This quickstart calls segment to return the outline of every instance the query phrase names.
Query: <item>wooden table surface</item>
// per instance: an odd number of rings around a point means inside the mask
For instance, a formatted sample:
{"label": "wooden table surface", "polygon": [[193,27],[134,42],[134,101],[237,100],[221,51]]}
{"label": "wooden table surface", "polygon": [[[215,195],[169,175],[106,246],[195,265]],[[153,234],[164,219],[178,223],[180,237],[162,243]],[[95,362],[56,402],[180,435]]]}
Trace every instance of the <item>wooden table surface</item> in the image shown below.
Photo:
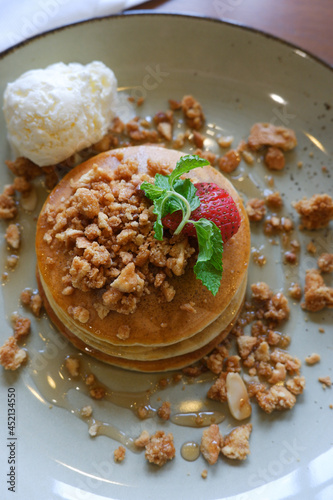
{"label": "wooden table surface", "polygon": [[333,66],[333,0],[328,0],[152,0],[140,5],[135,9],[152,9],[159,13],[167,12],[192,14],[206,16],[237,23],[263,31],[283,39],[316,56]]}

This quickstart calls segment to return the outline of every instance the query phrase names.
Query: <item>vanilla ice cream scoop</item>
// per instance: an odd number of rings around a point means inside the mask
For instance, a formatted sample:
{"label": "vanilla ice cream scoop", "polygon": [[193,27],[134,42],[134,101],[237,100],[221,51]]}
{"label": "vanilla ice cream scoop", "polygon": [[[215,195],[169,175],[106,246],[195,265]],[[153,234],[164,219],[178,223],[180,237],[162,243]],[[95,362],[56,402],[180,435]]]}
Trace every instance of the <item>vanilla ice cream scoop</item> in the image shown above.
{"label": "vanilla ice cream scoop", "polygon": [[31,70],[23,74],[15,81],[7,85],[4,95],[4,104],[3,108],[8,132],[8,139],[16,154],[27,158],[40,166],[54,165],[68,158],[73,154],[99,141],[106,133],[114,115],[117,99],[117,81],[113,72],[101,62],[95,61],[84,66],[78,63],[65,64],[57,63],[42,69]]}

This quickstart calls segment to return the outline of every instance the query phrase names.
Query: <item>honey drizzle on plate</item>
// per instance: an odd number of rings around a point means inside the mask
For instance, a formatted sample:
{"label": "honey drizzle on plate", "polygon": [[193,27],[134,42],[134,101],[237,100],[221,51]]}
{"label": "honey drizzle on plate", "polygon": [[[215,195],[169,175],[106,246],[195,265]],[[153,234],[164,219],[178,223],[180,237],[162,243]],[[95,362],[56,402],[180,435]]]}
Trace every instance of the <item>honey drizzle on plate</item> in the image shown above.
{"label": "honey drizzle on plate", "polygon": [[[144,408],[146,412],[146,418],[154,418],[158,410],[152,406],[151,401],[152,396],[164,390],[165,385],[147,378],[149,388],[136,391],[116,390],[110,385],[101,382],[95,374],[94,361],[88,361],[83,353],[72,356],[79,360],[80,368],[77,376],[71,376],[66,368],[62,350],[58,356],[41,369],[37,369],[32,362],[29,367],[29,372],[38,391],[44,402],[65,409],[78,418],[86,422],[89,430],[94,427],[94,436],[102,435],[115,440],[134,452],[139,451],[133,442],[138,435],[132,436],[128,435],[114,424],[109,422],[99,420],[93,416],[85,417],[81,414],[81,408],[89,404],[93,407],[95,399],[91,398],[90,390],[96,388],[101,389],[104,394],[100,401],[106,401],[112,405],[131,411],[137,417],[139,408]],[[224,415],[218,411],[192,411],[188,412],[180,411],[182,405],[174,404],[173,408],[175,412],[170,418],[170,422],[175,425],[195,428],[208,426],[214,423],[221,423],[224,419]],[[183,385],[191,385],[208,381],[207,374],[196,379],[182,380]],[[72,402],[72,394],[84,396],[84,402],[79,406]],[[185,460],[195,460],[186,457],[190,456],[193,445],[189,445],[183,452]],[[86,385],[87,378],[93,374],[93,384]],[[172,379],[164,379],[170,386]],[[112,371],[112,367],[105,367],[104,369]],[[115,380],[115,384],[119,385],[119,380]],[[87,397],[90,398],[87,404]]]}

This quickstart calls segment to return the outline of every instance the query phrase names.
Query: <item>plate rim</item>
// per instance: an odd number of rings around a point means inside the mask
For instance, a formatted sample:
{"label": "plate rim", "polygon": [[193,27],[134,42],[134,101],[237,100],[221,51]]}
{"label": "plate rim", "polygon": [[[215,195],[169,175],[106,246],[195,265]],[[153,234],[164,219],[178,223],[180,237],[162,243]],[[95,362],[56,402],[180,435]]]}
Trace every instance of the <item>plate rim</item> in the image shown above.
{"label": "plate rim", "polygon": [[318,56],[296,44],[288,41],[283,38],[260,29],[249,26],[246,24],[232,20],[216,18],[199,14],[186,12],[178,13],[169,11],[163,12],[157,12],[152,9],[136,9],[116,14],[112,14],[107,16],[95,17],[75,22],[62,26],[48,30],[42,32],[26,39],[0,52],[0,61],[12,53],[36,40],[41,39],[48,35],[70,29],[76,26],[104,21],[108,19],[129,18],[133,16],[138,18],[147,16],[160,17],[173,17],[190,19],[217,23],[221,25],[228,26],[243,30],[269,39],[295,50],[301,51],[316,62],[320,64],[333,73],[333,65]]}

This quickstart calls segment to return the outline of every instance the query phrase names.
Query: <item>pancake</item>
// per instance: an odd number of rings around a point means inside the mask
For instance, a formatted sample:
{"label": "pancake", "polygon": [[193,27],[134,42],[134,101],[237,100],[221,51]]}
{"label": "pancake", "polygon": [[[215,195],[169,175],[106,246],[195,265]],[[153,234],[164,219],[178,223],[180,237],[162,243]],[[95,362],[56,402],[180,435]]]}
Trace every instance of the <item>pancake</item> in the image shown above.
{"label": "pancake", "polygon": [[[38,219],[36,238],[37,268],[39,287],[48,314],[60,331],[77,347],[106,362],[130,369],[142,371],[161,371],[182,367],[199,359],[211,350],[227,335],[235,320],[244,298],[250,250],[250,234],[248,221],[244,207],[238,194],[229,181],[212,167],[208,166],[191,171],[187,176],[197,182],[213,182],[228,191],[234,199],[241,216],[241,224],[237,233],[224,245],[223,260],[223,272],[220,289],[215,297],[195,277],[190,256],[183,274],[178,276],[169,272],[166,281],[175,294],[169,302],[160,292],[160,287],[146,286],[145,291],[137,300],[136,308],[132,311],[110,310],[104,315],[105,306],[96,307],[104,301],[104,294],[110,287],[110,280],[96,288],[75,288],[68,282],[69,272],[73,270],[73,255],[81,255],[87,245],[93,243],[92,239],[87,242],[86,231],[71,229],[70,238],[64,241],[69,222],[64,215],[66,202],[77,193],[92,190],[116,176],[122,187],[137,181],[138,177],[158,172],[165,174],[174,168],[182,153],[153,146],[139,146],[120,149],[101,154],[75,168],[64,177],[48,197]],[[92,228],[100,224],[99,215],[93,211],[86,218]],[[74,312],[84,310],[84,318]],[[71,294],[64,293],[66,287]],[[124,258],[130,258],[127,251]],[[155,274],[160,272],[156,267]]]}

